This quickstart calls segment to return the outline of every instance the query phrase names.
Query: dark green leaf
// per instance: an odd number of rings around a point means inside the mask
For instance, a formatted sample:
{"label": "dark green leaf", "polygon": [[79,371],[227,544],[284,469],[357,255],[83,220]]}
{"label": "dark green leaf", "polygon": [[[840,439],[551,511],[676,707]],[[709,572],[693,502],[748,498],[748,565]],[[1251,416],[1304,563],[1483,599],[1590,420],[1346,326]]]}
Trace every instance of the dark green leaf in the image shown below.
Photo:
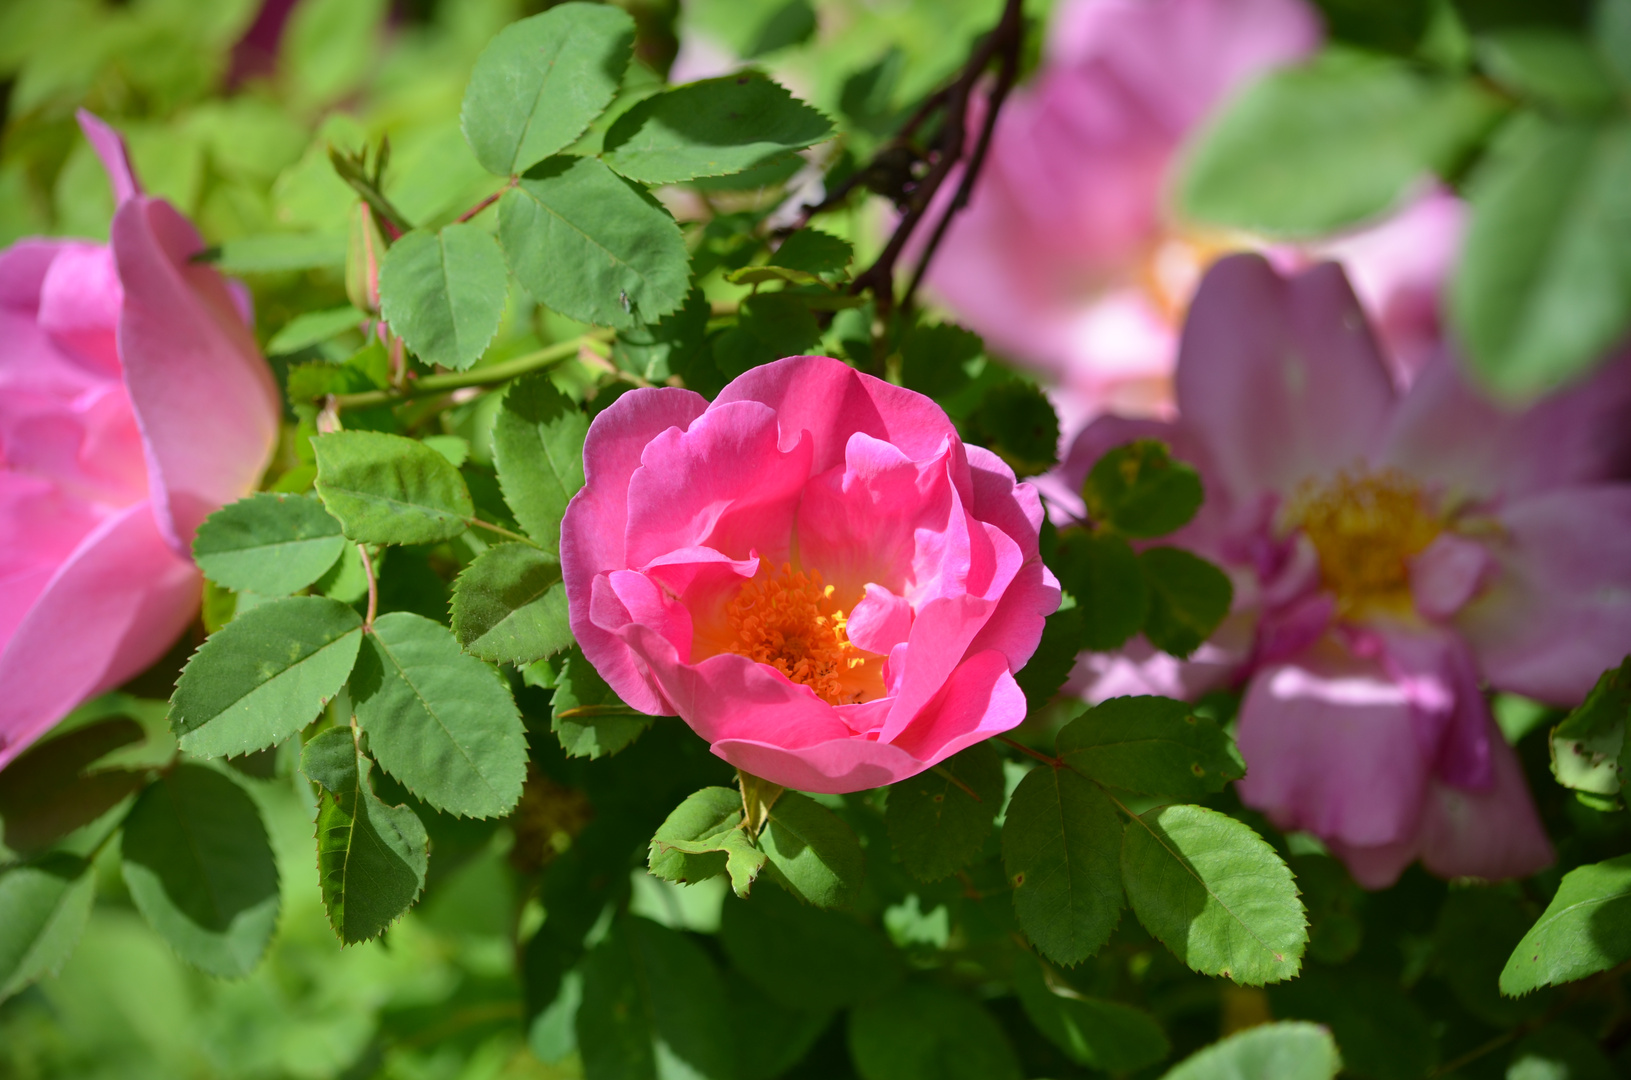
{"label": "dark green leaf", "polygon": [[1602,59],[1623,89],[1631,89],[1631,0],[1602,0],[1596,6],[1592,29],[1594,42]]}
{"label": "dark green leaf", "polygon": [[759,835],[759,847],[767,857],[772,878],[802,900],[823,908],[849,906],[861,885],[864,874],[864,855],[854,832],[838,816],[805,795],[790,791],[782,793],[770,810],[768,823]]}
{"label": "dark green leaf", "polygon": [[1306,920],[1293,877],[1274,849],[1246,825],[1219,812],[1190,804],[1151,809],[1127,827],[1120,862],[1129,902],[1145,928],[1197,972],[1226,977],[1242,985],[1260,985],[1296,976],[1307,940]]}
{"label": "dark green leaf", "polygon": [[1059,733],[1056,753],[1077,771],[1102,784],[1144,794],[1179,798],[1199,798],[1219,791],[1230,781],[1243,777],[1246,768],[1228,735],[1209,719],[1195,715],[1187,703],[1160,697],[1115,697],[1087,710]]}
{"label": "dark green leaf", "polygon": [[853,258],[853,246],[848,241],[814,228],[803,228],[787,236],[778,247],[771,260],[775,265],[821,277],[841,276]]}
{"label": "dark green leaf", "polygon": [[759,72],[745,71],[731,75],[687,84],[647,98],[622,115],[607,132],[603,160],[625,177],[652,185],[741,172],[779,151],[803,149],[830,136],[832,124],[815,109],[794,98],[788,91]]}
{"label": "dark green leaf", "polygon": [[753,367],[785,357],[802,354],[815,345],[821,334],[819,323],[801,295],[783,292],[770,292],[750,296],[740,304],[738,325],[717,338],[714,345],[715,360],[722,372],[734,377]]}
{"label": "dark green leaf", "polygon": [[1520,97],[1555,108],[1580,112],[1596,112],[1612,106],[1617,91],[1611,74],[1590,42],[1580,35],[1549,27],[1520,26],[1503,28],[1481,35],[1477,45],[1480,65],[1496,84]]}
{"label": "dark green leaf", "polygon": [[1430,173],[1447,173],[1493,124],[1502,111],[1498,99],[1471,82],[1423,75],[1405,61],[1347,53],[1272,73],[1244,91],[1206,127],[1191,148],[1178,195],[1186,214],[1202,221],[1269,234],[1318,235],[1379,215],[1394,207]]}
{"label": "dark green leaf", "polygon": [[304,728],[342,687],[356,660],[362,637],[361,618],[345,603],[322,597],[291,597],[258,605],[243,612],[205,641],[184,668],[171,701],[170,721],[184,751],[203,756],[232,756],[275,745]]}
{"label": "dark green leaf", "polygon": [[465,569],[455,582],[452,599],[452,628],[461,645],[473,655],[492,662],[525,665],[570,647],[573,641],[567,622],[567,602],[558,564],[540,550],[521,543],[506,543],[489,548]]}
{"label": "dark green leaf", "polygon": [[519,799],[526,769],[526,745],[521,719],[507,687],[489,666],[461,651],[450,630],[420,616],[400,611],[379,617],[367,637],[349,686],[356,718],[368,738],[368,750],[381,766],[427,804],[456,816],[490,817],[506,815]]}
{"label": "dark green leaf", "polygon": [[479,163],[501,177],[521,172],[572,143],[612,101],[629,61],[635,29],[632,17],[614,6],[572,2],[512,24],[495,36],[479,57],[466,90],[461,115],[463,131]]}
{"label": "dark green leaf", "polygon": [[1067,987],[1050,986],[1043,964],[1027,953],[1015,956],[1014,985],[1027,1016],[1040,1032],[1079,1064],[1115,1073],[1137,1070],[1160,1061],[1170,1053],[1170,1045],[1159,1023],[1147,1012],[1118,1002],[1086,997]]}
{"label": "dark green leaf", "polygon": [[1631,716],[1631,659],[1604,673],[1585,701],[1552,730],[1550,742],[1553,775],[1563,786],[1617,803],[1631,773],[1631,747],[1626,738],[1626,729]]}
{"label": "dark green leaf", "polygon": [[1082,627],[1081,646],[1096,651],[1108,651],[1119,647],[1142,629],[1150,616],[1151,594],[1137,555],[1122,537],[1090,533],[1077,529],[1060,536],[1054,568],[1064,589],[1076,598]]}
{"label": "dark green leaf", "polygon": [[1578,980],[1631,959],[1631,854],[1569,871],[1545,912],[1519,943],[1499,976],[1501,992],[1515,996],[1546,986]]}
{"label": "dark green leaf", "polygon": [[370,788],[368,774],[372,763],[358,751],[352,729],[340,726],[323,732],[304,747],[301,766],[306,775],[324,789],[316,822],[318,868],[322,893],[331,925],[346,945],[377,937],[416,900],[426,881],[429,840],[423,825],[411,807],[386,805]]}
{"label": "dark green leaf", "polygon": [[26,856],[40,851],[97,818],[143,785],[143,774],[122,769],[86,773],[87,768],[112,751],[144,739],[142,727],[131,719],[119,718],[95,723],[40,742],[16,758],[0,775],[0,808],[5,846]]}
{"label": "dark green leaf", "polygon": [[1341,1049],[1345,1074],[1372,1080],[1423,1080],[1433,1067],[1435,1037],[1427,1018],[1395,980],[1349,969],[1336,973],[1314,966],[1297,979],[1274,987],[1269,993],[1273,1014],[1279,1018],[1310,1020],[1329,1026]]}
{"label": "dark green leaf", "polygon": [[1324,1027],[1311,1023],[1294,1021],[1260,1025],[1235,1034],[1194,1054],[1166,1074],[1162,1080],[1240,1080],[1260,1078],[1278,1080],[1333,1080],[1341,1066],[1341,1060],[1330,1032]]}
{"label": "dark green leaf", "polygon": [[241,977],[255,968],[275,929],[279,907],[278,872],[267,833],[256,804],[238,784],[208,766],[180,764],[145,790],[125,822],[122,847],[124,879],[136,907],[182,958],[209,973],[225,977]]}
{"label": "dark green leaf", "polygon": [[1148,587],[1149,606],[1143,629],[1145,635],[1154,646],[1182,659],[1193,653],[1215,630],[1229,611],[1233,599],[1232,585],[1228,577],[1214,565],[1181,549],[1168,547],[1153,547],[1138,554],[1138,564]]}
{"label": "dark green leaf", "polygon": [[226,588],[270,597],[287,596],[313,583],[333,566],[347,545],[339,524],[317,500],[293,495],[262,493],[231,503],[210,516],[200,526],[191,546],[200,568],[209,579]]}
{"label": "dark green leaf", "polygon": [[886,811],[887,827],[895,850],[909,873],[923,881],[937,881],[964,867],[977,855],[991,831],[993,819],[1000,810],[1005,790],[1001,760],[989,742],[974,745],[933,768],[890,786]]}
{"label": "dark green leaf", "polygon": [[538,373],[517,380],[505,393],[502,406],[494,422],[492,438],[494,462],[505,498],[522,529],[548,553],[558,552],[560,524],[568,502],[584,483],[583,448],[589,421],[581,409],[556,389],[546,374]]}
{"label": "dark green leaf", "polygon": [[312,440],[318,471],[315,486],[329,512],[340,521],[347,537],[361,543],[404,544],[432,543],[461,535],[474,512],[468,488],[456,468],[440,453],[418,441],[394,435],[362,431],[338,431]]}
{"label": "dark green leaf", "polygon": [[723,385],[707,346],[707,326],[710,316],[710,305],[700,289],[693,289],[688,295],[684,306],[655,323],[621,331],[614,345],[614,357],[619,366],[656,383],[665,383],[671,375],[678,375],[689,388],[712,398]]}
{"label": "dark green leaf", "polygon": [[909,388],[936,398],[955,393],[969,383],[969,374],[965,365],[983,354],[985,345],[979,336],[953,323],[917,325],[905,336],[901,346],[901,376],[903,384]]}
{"label": "dark green leaf", "polygon": [[1044,956],[1064,965],[1073,965],[1097,953],[1117,926],[1123,906],[1120,853],[1122,825],[1112,804],[1098,786],[1068,769],[1043,766],[1027,773],[1010,800],[1002,832],[1003,861],[1013,892],[1014,911],[1022,930]]}
{"label": "dark green leaf", "polygon": [[1430,943],[1432,971],[1448,986],[1464,1010],[1491,1026],[1507,1027],[1544,1013],[1551,995],[1543,992],[1518,1000],[1502,995],[1500,987],[1502,971],[1530,928],[1530,914],[1512,893],[1491,888],[1462,888],[1451,890],[1439,908]]}
{"label": "dark green leaf", "polygon": [[[1596,1039],[1575,1028],[1558,1022],[1522,1040],[1512,1051],[1510,1064],[1505,1075],[1508,1080],[1623,1080],[1624,1071],[1607,1057]],[[1343,1044],[1345,1056],[1348,1052],[1347,1045]]]}
{"label": "dark green leaf", "polygon": [[765,862],[765,855],[757,850],[742,827],[742,800],[740,792],[724,787],[707,787],[691,795],[666,818],[653,837],[647,856],[651,873],[666,880],[692,884],[728,871],[737,896],[747,896]]}
{"label": "dark green leaf", "polygon": [[1530,398],[1585,374],[1625,332],[1631,315],[1631,121],[1599,125],[1554,123],[1524,116],[1512,126],[1483,164],[1471,189],[1473,215],[1457,273],[1448,292],[1452,325],[1466,346],[1472,371],[1487,387],[1508,398]]}
{"label": "dark green leaf", "polygon": [[1084,645],[1084,609],[1078,606],[1047,616],[1037,649],[1023,668],[1015,674],[1015,679],[1026,697],[1028,712],[1038,710],[1056,695],[1068,678]]}
{"label": "dark green leaf", "polygon": [[1021,477],[1041,474],[1056,464],[1059,435],[1058,419],[1051,403],[1036,385],[1021,381],[1011,381],[999,385],[988,391],[967,422],[967,440],[996,452]]}
{"label": "dark green leaf", "polygon": [[573,646],[563,662],[553,697],[552,728],[568,756],[594,758],[617,753],[638,738],[654,722],[655,717],[640,713],[623,704],[577,647]]}
{"label": "dark green leaf", "polygon": [[46,975],[57,973],[72,952],[89,917],[95,893],[95,878],[84,858],[54,852],[35,862],[16,865],[0,872],[0,1002]]}
{"label": "dark green leaf", "polygon": [[724,972],[730,1010],[734,1020],[733,1041],[736,1054],[736,1080],[775,1080],[788,1074],[810,1051],[812,1046],[828,1027],[832,1018],[830,1013],[790,1009],[765,993],[733,967]]}
{"label": "dark green leaf", "polygon": [[747,60],[808,41],[816,32],[818,24],[815,10],[809,0],[786,0],[761,25],[743,55]]}
{"label": "dark green leaf", "polygon": [[502,252],[491,235],[470,224],[451,224],[436,232],[417,229],[401,237],[389,249],[379,272],[380,309],[392,329],[420,359],[428,363],[463,371],[481,357],[499,327],[507,296],[508,276]]}
{"label": "dark green leaf", "polygon": [[1192,519],[1205,496],[1199,475],[1190,465],[1172,459],[1166,445],[1156,440],[1139,440],[1107,452],[1092,467],[1082,492],[1089,515],[1097,522],[1105,523],[1124,535],[1141,538],[1161,536],[1177,530]]}
{"label": "dark green leaf", "polygon": [[890,994],[867,1002],[851,1013],[848,1041],[857,1072],[865,1080],[1017,1080],[1024,1075],[1003,1030],[987,1011],[968,996],[936,984],[908,983]]}
{"label": "dark green leaf", "polygon": [[679,228],[668,212],[645,190],[618,176],[597,160],[556,157],[535,166],[500,202],[499,237],[514,275],[537,300],[568,318],[621,329],[652,322],[681,306],[689,290],[689,256]]}
{"label": "dark green leaf", "polygon": [[721,915],[720,941],[732,963],[764,993],[789,1008],[821,1012],[849,1007],[900,980],[902,968],[898,953],[879,932],[848,915],[805,905],[781,890],[761,889],[746,901],[727,898]]}

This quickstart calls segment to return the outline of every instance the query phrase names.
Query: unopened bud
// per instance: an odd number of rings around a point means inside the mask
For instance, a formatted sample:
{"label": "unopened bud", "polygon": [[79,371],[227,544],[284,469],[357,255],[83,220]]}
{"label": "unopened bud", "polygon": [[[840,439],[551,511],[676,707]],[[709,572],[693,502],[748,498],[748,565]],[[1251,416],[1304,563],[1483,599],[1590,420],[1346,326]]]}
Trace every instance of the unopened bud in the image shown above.
{"label": "unopened bud", "polygon": [[387,245],[368,204],[359,200],[353,208],[349,228],[345,279],[347,295],[354,306],[368,314],[376,316],[379,312],[379,270]]}

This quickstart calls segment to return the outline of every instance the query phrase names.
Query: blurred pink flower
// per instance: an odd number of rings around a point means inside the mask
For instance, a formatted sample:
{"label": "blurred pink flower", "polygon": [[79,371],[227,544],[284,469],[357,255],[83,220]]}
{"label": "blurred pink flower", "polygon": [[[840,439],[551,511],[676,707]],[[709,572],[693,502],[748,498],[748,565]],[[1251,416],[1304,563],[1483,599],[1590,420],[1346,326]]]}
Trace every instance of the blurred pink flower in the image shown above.
{"label": "blurred pink flower", "polygon": [[[1174,162],[1188,136],[1236,89],[1273,67],[1295,62],[1319,47],[1319,16],[1301,0],[1066,0],[1056,9],[1041,73],[1006,103],[971,203],[951,227],[928,275],[930,288],[1003,356],[1036,369],[1050,381],[1066,440],[1099,411],[1170,417],[1179,326],[1200,275],[1214,258],[1229,251],[1267,246],[1253,237],[1193,227],[1177,220],[1167,200]],[[1308,248],[1276,247],[1272,255],[1283,268],[1309,264],[1310,258],[1340,258],[1347,266],[1401,377],[1414,370],[1438,335],[1438,291],[1452,261],[1462,216],[1459,201],[1435,191],[1370,232]]]}
{"label": "blurred pink flower", "polygon": [[4,766],[83,699],[121,683],[160,657],[190,620],[199,602],[200,579],[188,552],[193,532],[205,515],[254,489],[275,444],[279,415],[278,393],[245,323],[248,302],[212,269],[190,260],[204,245],[191,225],[165,201],[141,194],[117,133],[84,111],[79,123],[108,170],[118,202],[108,246],[72,240],[25,239],[0,253],[0,692],[0,767]]}
{"label": "blurred pink flower", "polygon": [[1207,274],[1190,309],[1175,378],[1180,420],[1174,423],[1103,416],[1078,437],[1064,468],[1063,484],[1079,484],[1101,452],[1137,437],[1162,438],[1203,473],[1207,503],[1173,540],[1221,564],[1236,583],[1235,610],[1215,637],[1186,664],[1153,653],[1142,639],[1119,655],[1085,655],[1077,687],[1092,700],[1132,691],[1191,697],[1216,685],[1244,685],[1237,738],[1249,768],[1239,795],[1282,827],[1318,834],[1366,887],[1385,887],[1415,858],[1439,876],[1511,877],[1534,872],[1553,858],[1514,754],[1492,721],[1482,684],[1562,705],[1578,701],[1631,647],[1631,486],[1621,482],[1630,449],[1631,363],[1612,363],[1595,380],[1520,412],[1508,412],[1477,395],[1444,356],[1429,361],[1407,392],[1397,391],[1342,270],[1330,263],[1284,279],[1260,256],[1224,258]]}
{"label": "blurred pink flower", "polygon": [[992,452],[963,444],[942,409],[928,398],[862,374],[833,359],[805,355],[756,368],[731,382],[711,404],[693,392],[670,388],[634,390],[594,419],[585,447],[586,482],[563,521],[561,559],[574,632],[586,656],[624,701],[645,713],[678,714],[730,764],[784,786],[819,792],[847,792],[898,781],[1022,721],[1027,706],[1012,676],[1029,659],[1061,594],[1038,552],[1040,501]]}

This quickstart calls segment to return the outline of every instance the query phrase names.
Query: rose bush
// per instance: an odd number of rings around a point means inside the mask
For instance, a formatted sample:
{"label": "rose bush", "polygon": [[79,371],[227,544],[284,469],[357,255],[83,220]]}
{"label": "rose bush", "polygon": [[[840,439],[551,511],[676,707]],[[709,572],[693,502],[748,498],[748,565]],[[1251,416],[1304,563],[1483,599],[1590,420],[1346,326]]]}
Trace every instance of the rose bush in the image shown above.
{"label": "rose bush", "polygon": [[857,372],[835,359],[805,356],[765,365],[731,382],[711,404],[693,392],[670,388],[631,390],[595,419],[585,446],[586,484],[569,506],[562,528],[561,556],[574,633],[588,658],[626,703],[650,714],[679,714],[728,763],[787,787],[844,793],[900,780],[1022,721],[1026,702],[1012,675],[1029,659],[1061,592],[1038,554],[1041,502],[992,452],[963,444],[943,411],[929,399]]}
{"label": "rose bush", "polygon": [[247,307],[214,270],[191,260],[204,246],[194,228],[167,201],[142,194],[116,132],[83,112],[79,123],[106,165],[118,202],[107,246],[72,240],[24,240],[0,253],[0,685],[0,768],[10,761],[77,703],[138,673],[164,653],[197,610],[201,582],[188,550],[194,530],[208,513],[254,489],[275,444],[280,410],[276,389],[246,324]]}

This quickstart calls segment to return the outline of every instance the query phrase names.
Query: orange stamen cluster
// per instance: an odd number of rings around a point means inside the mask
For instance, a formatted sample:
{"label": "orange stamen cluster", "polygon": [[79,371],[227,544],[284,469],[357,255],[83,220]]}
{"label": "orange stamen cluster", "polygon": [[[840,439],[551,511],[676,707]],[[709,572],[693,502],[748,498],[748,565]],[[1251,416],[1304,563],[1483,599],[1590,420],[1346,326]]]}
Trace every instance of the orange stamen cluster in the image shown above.
{"label": "orange stamen cluster", "polygon": [[866,662],[846,636],[847,615],[834,603],[834,586],[824,584],[819,571],[794,572],[790,564],[783,564],[780,570],[747,582],[728,606],[727,615],[736,641],[729,651],[772,666],[794,682],[809,686],[819,697],[832,704],[841,704],[850,695],[843,675]]}
{"label": "orange stamen cluster", "polygon": [[1336,595],[1341,612],[1352,615],[1377,607],[1409,611],[1409,561],[1443,532],[1444,522],[1430,513],[1418,484],[1394,469],[1375,473],[1341,473],[1323,485],[1306,484],[1290,505],[1290,524],[1303,530],[1318,554],[1323,585]]}

